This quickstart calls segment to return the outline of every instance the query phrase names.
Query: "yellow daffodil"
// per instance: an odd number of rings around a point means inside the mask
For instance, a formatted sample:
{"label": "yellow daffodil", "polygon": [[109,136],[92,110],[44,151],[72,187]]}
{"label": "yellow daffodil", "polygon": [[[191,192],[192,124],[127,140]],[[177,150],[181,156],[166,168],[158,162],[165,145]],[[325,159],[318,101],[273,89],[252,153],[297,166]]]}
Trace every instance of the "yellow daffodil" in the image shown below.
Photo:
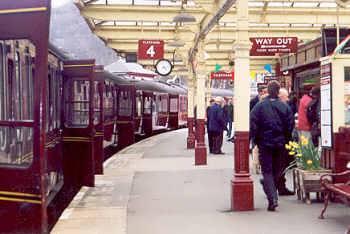
{"label": "yellow daffodil", "polygon": [[313,163],[312,160],[307,160],[307,165],[311,165]]}
{"label": "yellow daffodil", "polygon": [[285,147],[287,150],[291,150],[291,146],[287,144],[286,143]]}
{"label": "yellow daffodil", "polygon": [[294,151],[290,151],[289,154],[290,155],[295,155],[295,152]]}
{"label": "yellow daffodil", "polygon": [[304,146],[308,145],[308,143],[309,143],[307,138],[303,138],[302,140],[301,138],[301,144]]}

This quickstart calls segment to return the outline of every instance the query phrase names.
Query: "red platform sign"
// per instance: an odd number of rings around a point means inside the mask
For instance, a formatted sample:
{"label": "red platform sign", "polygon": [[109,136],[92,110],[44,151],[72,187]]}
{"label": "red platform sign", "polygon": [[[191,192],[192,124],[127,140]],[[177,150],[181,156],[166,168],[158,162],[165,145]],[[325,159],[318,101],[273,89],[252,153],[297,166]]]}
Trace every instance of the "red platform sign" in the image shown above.
{"label": "red platform sign", "polygon": [[224,80],[232,80],[233,82],[234,78],[234,74],[233,70],[232,72],[226,72],[221,71],[217,72],[212,72],[211,75],[211,79]]}
{"label": "red platform sign", "polygon": [[143,60],[148,60],[153,59],[151,60],[158,59],[163,59],[164,55],[164,41],[162,40],[139,40],[138,45],[138,59]]}
{"label": "red platform sign", "polygon": [[297,52],[298,42],[298,38],[296,37],[261,37],[257,38],[250,38],[250,41],[253,43],[250,52],[250,56],[273,56],[277,54],[290,53],[295,53]]}

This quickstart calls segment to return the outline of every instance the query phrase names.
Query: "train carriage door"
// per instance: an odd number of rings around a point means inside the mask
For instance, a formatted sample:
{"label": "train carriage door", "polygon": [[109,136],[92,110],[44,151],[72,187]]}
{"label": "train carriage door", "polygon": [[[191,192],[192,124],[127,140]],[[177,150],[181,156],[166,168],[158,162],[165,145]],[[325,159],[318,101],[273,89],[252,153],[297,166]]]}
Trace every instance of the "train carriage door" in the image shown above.
{"label": "train carriage door", "polygon": [[136,95],[136,90],[134,85],[121,85],[118,89],[117,99],[118,99],[117,117],[118,141],[118,147],[123,148],[134,143],[135,141],[135,134],[134,136],[135,129],[135,125],[134,121],[135,121]]}
{"label": "train carriage door", "polygon": [[153,132],[152,129],[152,123],[153,107],[152,109],[153,103],[153,92],[151,92],[143,91],[142,94],[143,107],[142,114],[143,123],[142,127],[143,131],[146,136],[151,136]]}
{"label": "train carriage door", "polygon": [[94,60],[76,60],[74,61],[66,61],[64,64],[64,112],[63,116],[64,154],[64,183],[72,186],[73,193],[78,191],[82,185],[89,186],[94,186],[94,151],[95,123],[99,122],[100,116],[94,114],[95,89],[94,74],[93,70],[94,64]]}
{"label": "train carriage door", "polygon": [[179,126],[179,95],[177,94],[169,94],[169,116],[168,127],[171,129],[177,129]]}

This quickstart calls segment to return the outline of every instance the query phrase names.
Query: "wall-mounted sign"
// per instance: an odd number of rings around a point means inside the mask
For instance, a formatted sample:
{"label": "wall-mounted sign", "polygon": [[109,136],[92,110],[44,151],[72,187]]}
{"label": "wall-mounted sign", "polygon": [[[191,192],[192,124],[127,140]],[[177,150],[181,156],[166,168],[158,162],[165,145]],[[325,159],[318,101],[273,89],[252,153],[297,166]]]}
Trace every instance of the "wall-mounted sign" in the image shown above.
{"label": "wall-mounted sign", "polygon": [[226,72],[220,71],[218,72],[212,72],[210,77],[212,78],[210,79],[225,80],[232,80],[233,82],[234,78],[234,74],[233,70],[232,72]]}
{"label": "wall-mounted sign", "polygon": [[164,41],[162,40],[139,40],[138,43],[138,59],[141,60],[148,60],[163,59],[164,55]]}
{"label": "wall-mounted sign", "polygon": [[332,65],[329,59],[321,60],[321,71],[320,84],[321,100],[321,104],[320,108],[321,112],[321,146],[327,148],[332,148],[332,137],[333,133],[332,126],[332,91],[331,93],[332,85]]}
{"label": "wall-mounted sign", "polygon": [[250,51],[250,55],[253,56],[273,56],[277,54],[290,53],[297,53],[298,39],[297,37],[260,37],[258,38],[249,38],[252,43],[252,47]]}

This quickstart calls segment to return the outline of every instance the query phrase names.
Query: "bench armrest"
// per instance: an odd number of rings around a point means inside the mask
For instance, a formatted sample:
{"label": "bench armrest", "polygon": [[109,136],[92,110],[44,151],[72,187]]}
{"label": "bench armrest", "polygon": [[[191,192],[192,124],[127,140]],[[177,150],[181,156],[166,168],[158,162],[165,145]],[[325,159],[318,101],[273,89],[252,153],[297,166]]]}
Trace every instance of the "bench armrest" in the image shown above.
{"label": "bench armrest", "polygon": [[346,184],[350,184],[350,170],[346,170],[346,171],[339,173],[331,173],[323,175],[320,177],[320,181],[321,185],[323,185],[327,184],[332,183],[332,179],[333,181],[336,177],[349,175],[349,181],[346,182]]}

